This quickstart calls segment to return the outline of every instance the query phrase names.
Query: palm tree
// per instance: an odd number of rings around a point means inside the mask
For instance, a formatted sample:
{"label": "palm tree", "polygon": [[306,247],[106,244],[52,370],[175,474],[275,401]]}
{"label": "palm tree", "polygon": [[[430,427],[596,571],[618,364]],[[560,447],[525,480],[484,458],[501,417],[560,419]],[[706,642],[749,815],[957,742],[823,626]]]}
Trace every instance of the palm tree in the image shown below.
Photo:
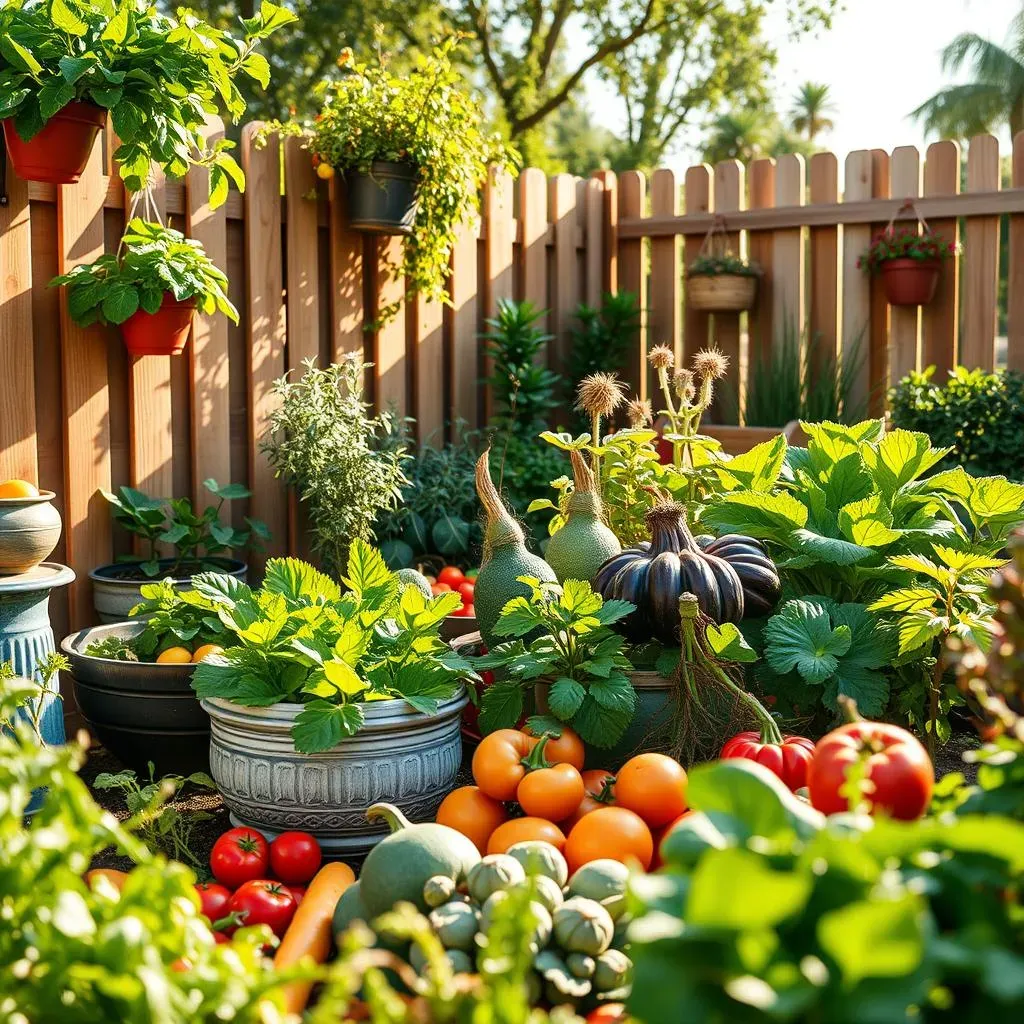
{"label": "palm tree", "polygon": [[763,111],[752,109],[741,109],[718,117],[713,123],[710,136],[705,145],[702,159],[711,164],[730,159],[737,159],[745,163],[766,154],[770,148],[774,118],[766,117]]}
{"label": "palm tree", "polygon": [[956,37],[942,52],[942,68],[945,73],[956,73],[969,66],[971,80],[963,84],[953,85],[941,90],[912,112],[911,116],[921,121],[927,130],[952,138],[965,138],[975,134],[990,132],[1006,124],[1013,136],[1024,128],[1024,10],[1011,23],[1006,45],[1002,46],[973,33],[964,33]]}
{"label": "palm tree", "polygon": [[831,101],[829,85],[820,83],[805,82],[800,87],[795,97],[791,118],[792,129],[797,133],[806,135],[807,141],[813,143],[818,133],[831,130],[834,126],[834,121],[826,114],[834,112],[835,108]]}

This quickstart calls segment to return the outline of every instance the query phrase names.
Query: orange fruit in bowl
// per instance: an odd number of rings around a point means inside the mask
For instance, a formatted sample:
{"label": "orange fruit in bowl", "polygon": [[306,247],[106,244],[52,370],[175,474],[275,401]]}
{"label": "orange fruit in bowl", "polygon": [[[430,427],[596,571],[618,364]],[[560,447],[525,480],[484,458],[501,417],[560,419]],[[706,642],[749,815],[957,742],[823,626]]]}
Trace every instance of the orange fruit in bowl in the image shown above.
{"label": "orange fruit in bowl", "polygon": [[0,498],[23,498],[38,497],[40,493],[37,487],[31,483],[27,481],[19,479],[8,479],[0,483]]}
{"label": "orange fruit in bowl", "polygon": [[224,651],[223,647],[217,644],[210,643],[199,646],[191,656],[191,663],[197,663],[202,662],[208,655],[220,654]]}
{"label": "orange fruit in bowl", "polygon": [[175,646],[166,649],[160,653],[156,659],[156,663],[161,664],[188,664],[192,662],[192,652],[185,647]]}

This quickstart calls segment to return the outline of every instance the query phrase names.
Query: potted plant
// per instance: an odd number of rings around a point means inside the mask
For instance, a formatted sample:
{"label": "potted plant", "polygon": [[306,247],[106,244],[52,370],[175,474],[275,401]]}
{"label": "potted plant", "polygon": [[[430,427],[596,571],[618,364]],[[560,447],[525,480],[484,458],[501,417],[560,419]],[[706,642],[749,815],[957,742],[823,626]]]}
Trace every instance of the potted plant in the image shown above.
{"label": "potted plant", "polygon": [[[196,513],[189,498],[166,499],[149,497],[139,490],[125,486],[116,494],[100,491],[113,508],[114,521],[139,540],[144,554],[122,557],[118,562],[99,567],[89,574],[93,584],[94,605],[101,621],[107,623],[123,621],[143,597],[142,585],[157,578],[169,578],[174,588],[188,589],[192,575],[206,571],[222,572],[244,581],[247,571],[246,563],[225,555],[231,551],[251,548],[255,541],[268,539],[269,533],[262,522],[247,517],[241,530],[220,520],[224,502],[249,497],[250,491],[241,484],[218,485],[215,480],[209,479],[203,483],[217,501]],[[168,545],[173,552],[172,556],[160,557],[160,545]]]}
{"label": "potted plant", "polygon": [[93,263],[76,266],[70,273],[53,278],[49,286],[68,285],[68,306],[71,317],[84,327],[96,322],[119,325],[127,349],[133,356],[181,354],[186,344],[197,305],[206,315],[221,311],[237,324],[238,312],[227,296],[228,279],[209,259],[201,243],[160,224],[134,218],[128,224],[117,254],[105,254]]}
{"label": "potted plant", "polygon": [[711,312],[738,312],[751,309],[756,299],[758,279],[760,271],[756,266],[730,252],[726,252],[719,255],[703,254],[691,263],[687,270],[687,300],[693,308]]}
{"label": "potted plant", "polygon": [[894,229],[892,222],[873,239],[869,247],[858,260],[858,266],[875,276],[880,273],[888,302],[896,306],[916,306],[929,303],[934,296],[942,263],[952,257],[956,251],[955,245],[929,229],[926,223],[921,221],[919,226]]}
{"label": "potted plant", "polygon": [[200,660],[237,642],[234,635],[219,620],[215,603],[193,590],[182,591],[169,580],[141,585],[138,604],[130,612],[131,621],[86,628],[65,638],[60,646],[68,659],[77,704],[95,737],[123,764],[146,776],[151,762],[157,775],[208,770],[210,723],[191,687],[192,674]]}
{"label": "potted plant", "polygon": [[25,179],[67,184],[78,180],[108,113],[121,144],[113,156],[129,191],[140,192],[154,162],[172,176],[183,176],[192,162],[210,167],[211,206],[220,205],[227,198],[229,179],[242,187],[242,172],[228,151],[234,144],[223,140],[208,150],[204,138],[207,111],[221,110],[235,120],[245,111],[245,101],[232,79],[242,73],[267,87],[270,65],[255,49],[272,32],[296,19],[290,11],[265,0],[252,18],[242,20],[243,35],[234,36],[208,25],[191,13],[180,20],[159,12],[156,6],[129,0],[91,3],[80,0],[10,0],[0,10],[0,116],[15,172]]}
{"label": "potted plant", "polygon": [[463,681],[477,679],[468,663],[438,637],[439,624],[460,599],[454,592],[427,598],[416,585],[403,585],[375,549],[357,538],[352,542],[344,581],[347,591],[308,564],[294,559],[270,559],[260,591],[225,576],[205,574],[195,578],[196,589],[215,603],[220,617],[237,644],[199,664],[192,683],[212,721],[211,772],[235,820],[269,832],[300,829],[314,833],[324,848],[336,854],[365,854],[383,834],[366,830],[366,807],[383,800],[399,805],[412,820],[432,820],[441,800],[452,786],[461,763],[460,715],[467,698]]}
{"label": "potted plant", "polygon": [[[454,36],[417,61],[407,75],[394,74],[383,59],[377,65],[355,63],[348,49],[339,58],[342,76],[328,86],[324,107],[309,130],[309,147],[321,178],[340,173],[346,177],[350,226],[357,230],[409,236],[401,265],[388,268],[395,279],[404,279],[410,292],[446,302],[449,259],[457,228],[478,208],[479,195],[491,164],[507,166],[518,157],[496,134],[485,131],[486,116],[479,103],[464,89],[451,57],[459,38]],[[300,133],[298,125],[286,129]]]}

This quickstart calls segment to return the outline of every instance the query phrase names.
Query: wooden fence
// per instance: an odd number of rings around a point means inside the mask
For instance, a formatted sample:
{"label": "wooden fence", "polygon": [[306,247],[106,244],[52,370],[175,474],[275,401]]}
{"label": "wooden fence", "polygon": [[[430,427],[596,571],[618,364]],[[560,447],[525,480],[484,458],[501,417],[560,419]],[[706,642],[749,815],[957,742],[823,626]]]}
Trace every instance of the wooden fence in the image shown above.
{"label": "wooden fence", "polygon": [[[0,207],[0,329],[4,369],[0,384],[0,479],[19,476],[56,491],[66,530],[54,557],[75,567],[80,580],[52,603],[57,634],[92,620],[87,571],[128,548],[128,539],[114,534],[99,489],[129,483],[153,494],[204,497],[203,480],[247,482],[254,495],[243,512],[263,519],[274,533],[270,554],[298,549],[298,514],[259,451],[275,378],[312,356],[324,363],[357,349],[375,364],[369,384],[371,400],[415,417],[419,439],[445,436],[453,421],[487,422],[478,334],[500,297],[528,298],[549,312],[550,364],[558,369],[567,355],[576,304],[597,302],[604,290],[629,290],[643,297],[644,319],[623,374],[641,392],[650,389],[644,356],[650,345],[667,341],[682,355],[712,340],[733,357],[732,380],[740,388],[751,353],[769,344],[787,317],[838,351],[862,334],[869,354],[858,385],[863,395],[919,364],[992,366],[995,358],[1000,216],[1009,213],[1008,362],[1024,367],[1024,186],[1024,136],[1013,145],[1012,189],[1001,191],[998,143],[989,136],[972,139],[966,157],[966,194],[960,195],[962,153],[954,142],[935,143],[923,156],[913,147],[850,154],[840,194],[838,160],[831,154],[755,161],[748,170],[735,161],[675,171],[600,173],[585,180],[528,169],[517,178],[495,174],[483,194],[480,223],[465,226],[452,253],[450,309],[415,300],[375,334],[364,330],[379,307],[401,296],[379,271],[381,257],[396,254],[401,240],[359,235],[346,229],[344,187],[318,181],[296,139],[256,148],[248,125],[239,147],[249,186],[216,212],[208,208],[206,172],[196,168],[184,182],[159,183],[156,200],[173,225],[202,240],[215,262],[227,271],[242,324],[199,316],[185,356],[129,358],[115,330],[75,326],[50,278],[117,246],[128,207],[119,178],[111,174],[108,137],[76,186],[27,185],[7,170],[8,205]],[[878,286],[856,269],[856,258],[904,197],[921,195],[920,212],[940,231],[965,243],[965,255],[944,270],[936,301],[922,311],[888,308]],[[750,315],[709,317],[685,306],[682,268],[698,251],[715,213],[724,214],[729,234],[765,269],[757,305]]]}

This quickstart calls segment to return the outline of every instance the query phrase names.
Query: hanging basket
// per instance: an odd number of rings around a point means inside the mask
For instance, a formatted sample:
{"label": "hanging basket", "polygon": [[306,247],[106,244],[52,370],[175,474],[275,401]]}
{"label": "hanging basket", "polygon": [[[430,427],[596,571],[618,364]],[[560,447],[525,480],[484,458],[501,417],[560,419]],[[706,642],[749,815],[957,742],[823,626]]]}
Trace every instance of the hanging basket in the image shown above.
{"label": "hanging basket", "polygon": [[882,263],[880,271],[887,300],[890,305],[914,307],[930,303],[935,295],[941,267],[939,260],[917,260],[910,258],[898,258]]}
{"label": "hanging basket", "polygon": [[739,312],[753,308],[757,292],[758,272],[739,257],[735,257],[729,250],[724,216],[718,214],[713,217],[711,226],[703,241],[698,259],[688,269],[686,299],[691,308],[708,312]]}
{"label": "hanging basket", "polygon": [[155,355],[178,355],[183,351],[187,342],[197,303],[196,299],[176,300],[171,292],[165,292],[160,308],[151,314],[140,309],[120,326],[122,337],[129,353],[134,356]]}
{"label": "hanging basket", "polygon": [[347,175],[349,225],[353,230],[386,235],[408,235],[412,233],[417,207],[417,191],[418,175],[414,164],[401,162],[374,161],[370,173],[351,172]]}
{"label": "hanging basket", "polygon": [[69,103],[49,119],[40,132],[27,143],[18,135],[13,118],[4,119],[3,124],[5,141],[15,173],[24,180],[60,184],[72,184],[78,181],[87,164],[98,133],[105,126],[107,111],[90,103],[77,101]]}

